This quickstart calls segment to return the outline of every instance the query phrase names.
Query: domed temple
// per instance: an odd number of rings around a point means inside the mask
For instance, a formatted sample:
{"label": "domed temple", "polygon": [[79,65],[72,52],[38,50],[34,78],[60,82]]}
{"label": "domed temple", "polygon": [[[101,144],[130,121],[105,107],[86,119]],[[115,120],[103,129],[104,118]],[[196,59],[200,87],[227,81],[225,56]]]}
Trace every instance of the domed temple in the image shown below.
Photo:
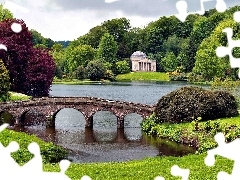
{"label": "domed temple", "polygon": [[134,52],[131,56],[130,59],[132,62],[132,71],[156,71],[156,60],[152,60],[147,58],[146,54],[140,51],[138,51]]}

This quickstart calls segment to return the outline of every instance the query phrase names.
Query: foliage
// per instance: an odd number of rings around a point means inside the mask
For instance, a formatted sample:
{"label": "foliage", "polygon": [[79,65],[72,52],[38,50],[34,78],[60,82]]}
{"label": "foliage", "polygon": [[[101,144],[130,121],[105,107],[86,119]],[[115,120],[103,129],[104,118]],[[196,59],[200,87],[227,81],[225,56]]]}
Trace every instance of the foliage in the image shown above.
{"label": "foliage", "polygon": [[187,75],[188,74],[184,73],[184,67],[182,66],[178,66],[180,67],[176,67],[178,68],[173,72],[166,73],[168,74],[171,81],[186,81],[187,79]]}
{"label": "foliage", "polygon": [[167,52],[164,58],[162,59],[161,64],[166,72],[171,72],[175,71],[178,66],[179,66],[179,62],[178,62],[176,57],[173,52]]}
{"label": "foliage", "polygon": [[159,124],[155,123],[156,116],[152,116],[144,121],[141,125],[144,132],[149,135],[154,136],[161,138],[166,138],[172,141],[176,142],[181,143],[195,147],[197,150],[197,154],[205,152],[210,149],[214,148],[218,145],[214,140],[215,133],[221,132],[225,135],[227,142],[231,142],[235,139],[240,137],[240,131],[239,116],[232,118],[219,119],[215,120],[211,120],[204,122],[200,122],[202,118],[198,117],[197,119],[192,119],[192,122],[179,124],[171,124],[167,123]]}
{"label": "foliage", "polygon": [[117,75],[118,74],[125,74],[130,72],[130,68],[128,62],[124,60],[122,61],[120,61],[116,62]]}
{"label": "foliage", "polygon": [[33,156],[29,151],[27,147],[30,143],[35,142],[39,144],[44,164],[45,163],[56,163],[65,158],[67,154],[67,151],[62,148],[62,147],[54,145],[53,143],[47,143],[41,140],[35,136],[33,135],[27,135],[26,133],[20,132],[16,132],[11,130],[5,129],[5,130],[1,132],[0,136],[1,142],[4,146],[7,146],[10,142],[14,141],[18,142],[20,146],[20,150],[16,152],[12,153],[13,158],[19,163],[25,163],[29,161]]}
{"label": "foliage", "polygon": [[8,19],[13,19],[13,15],[9,10],[4,8],[3,5],[4,4],[0,4],[0,22]]}
{"label": "foliage", "polygon": [[2,101],[7,100],[8,96],[8,92],[10,88],[10,80],[9,73],[4,64],[2,60],[0,58],[0,98]]}
{"label": "foliage", "polygon": [[79,80],[82,80],[86,78],[86,70],[83,66],[79,66],[75,71],[74,73],[74,77]]}
{"label": "foliage", "polygon": [[[27,28],[25,23],[21,20],[12,19],[14,20],[6,20],[0,23],[0,38],[2,43],[5,44],[9,51],[0,50],[0,56],[9,72],[10,79],[11,85],[11,90],[13,91],[35,96],[44,96],[48,95],[51,83],[54,75],[55,67],[54,62],[52,58],[49,54],[47,49],[37,49],[33,48],[31,32]],[[22,26],[22,30],[20,33],[16,33],[11,30],[11,23],[18,23]]]}
{"label": "foliage", "polygon": [[166,122],[175,123],[188,122],[192,121],[192,117],[200,117],[204,120],[216,119],[217,118],[229,117],[238,115],[237,107],[237,103],[233,95],[227,92],[223,91],[212,91],[197,87],[183,87],[172,92],[162,97],[158,102],[156,107],[154,111],[157,117],[156,122],[159,123]]}
{"label": "foliage", "polygon": [[87,66],[86,68],[87,74],[87,75],[89,79],[94,81],[99,80],[103,78],[104,78],[106,70],[103,62],[99,60],[92,60],[94,61],[90,61]]}
{"label": "foliage", "polygon": [[235,32],[239,29],[239,28],[233,20],[224,20],[223,22],[219,23],[219,24],[216,28],[211,36],[203,40],[199,47],[199,48],[196,54],[196,60],[195,65],[193,69],[193,72],[197,74],[201,74],[204,78],[205,80],[212,81],[214,77],[224,78],[228,75],[227,73],[227,69],[231,69],[229,61],[225,56],[225,58],[221,58],[217,57],[216,52],[217,47],[221,46],[225,46],[227,44],[226,35],[221,31],[227,27],[233,27]]}
{"label": "foliage", "polygon": [[54,41],[49,38],[45,38],[40,34],[42,33],[36,32],[38,31],[31,29],[33,30],[30,30],[31,33],[33,38],[32,39],[33,45],[36,47],[43,46],[41,47],[48,48],[52,48],[53,44],[54,46]]}
{"label": "foliage", "polygon": [[66,57],[68,65],[68,69],[70,73],[73,73],[79,66],[83,66],[85,67],[88,63],[89,62],[93,60],[95,56],[95,50],[89,45],[80,45],[73,48],[67,48],[66,51]]}
{"label": "foliage", "polygon": [[97,53],[97,58],[100,59],[104,60],[106,62],[114,63],[116,60],[116,55],[118,47],[117,46],[117,42],[115,41],[113,36],[108,33],[105,33],[101,39],[101,41],[100,41]]}
{"label": "foliage", "polygon": [[[198,50],[199,46],[205,38],[208,38],[212,33],[212,32],[221,21],[225,18],[225,14],[223,13],[221,13],[215,12],[213,15],[207,18],[208,17],[204,17],[200,16],[199,19],[198,17],[194,23],[192,32],[190,36],[189,47],[190,47],[187,53],[188,60],[189,63],[187,67],[186,67],[187,72],[191,72],[194,66],[196,60],[195,57]],[[207,57],[205,60],[208,59]]]}
{"label": "foliage", "polygon": [[23,82],[22,86],[22,93],[32,96],[40,97],[41,96],[47,96],[49,93],[51,85],[53,80],[55,69],[55,64],[52,58],[47,49],[32,49],[31,56],[31,57],[28,61],[28,65],[24,72],[26,76],[25,77],[27,78],[25,82]]}

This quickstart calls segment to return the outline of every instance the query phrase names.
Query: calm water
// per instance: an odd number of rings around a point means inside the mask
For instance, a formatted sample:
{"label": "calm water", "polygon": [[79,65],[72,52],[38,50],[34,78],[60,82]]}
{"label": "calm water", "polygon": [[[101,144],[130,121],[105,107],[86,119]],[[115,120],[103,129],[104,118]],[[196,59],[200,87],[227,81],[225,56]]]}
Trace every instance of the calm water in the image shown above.
{"label": "calm water", "polygon": [[[85,129],[85,121],[83,115],[75,109],[63,109],[56,115],[56,125],[55,129],[46,128],[37,126],[35,127],[26,127],[24,131],[36,134],[46,140],[54,142],[70,150],[69,159],[75,162],[98,162],[121,161],[125,161],[161,155],[168,155],[181,156],[193,151],[191,148],[175,144],[174,143],[170,146],[163,141],[160,142],[153,139],[149,139],[142,134],[140,124],[142,120],[141,116],[134,114],[129,114],[125,119],[125,130],[117,130],[117,119],[112,113],[103,111],[99,112],[94,115],[94,120],[93,130]],[[187,85],[185,82],[143,83],[132,82],[130,83],[117,83],[105,84],[83,85],[52,85],[50,96],[88,96],[97,97],[115,100],[119,100],[154,105],[163,96],[174,90]]]}

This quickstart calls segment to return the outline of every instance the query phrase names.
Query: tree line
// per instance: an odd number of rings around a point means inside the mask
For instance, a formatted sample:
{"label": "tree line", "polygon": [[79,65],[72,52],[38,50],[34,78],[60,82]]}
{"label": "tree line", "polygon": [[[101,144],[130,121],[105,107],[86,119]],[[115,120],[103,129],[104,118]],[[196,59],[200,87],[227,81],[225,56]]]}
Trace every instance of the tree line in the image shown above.
{"label": "tree line", "polygon": [[[203,16],[195,14],[189,15],[184,23],[182,22],[173,15],[168,17],[164,16],[142,28],[131,27],[129,20],[123,17],[105,21],[100,25],[94,27],[86,34],[69,43],[67,47],[57,44],[53,46],[51,51],[57,66],[56,76],[60,78],[64,75],[81,79],[88,77],[93,80],[101,78],[106,78],[111,79],[118,74],[130,72],[131,66],[130,57],[132,53],[139,50],[145,52],[149,58],[157,60],[157,72],[167,72],[171,75],[181,76],[183,78],[187,77],[190,81],[211,81],[215,76],[223,79],[226,77],[236,78],[236,74],[237,69],[231,69],[228,58],[218,58],[215,51],[217,47],[227,45],[226,35],[221,31],[228,26],[234,29],[234,38],[239,37],[239,24],[233,21],[233,13],[239,10],[239,6],[235,6],[222,13],[217,12],[214,8],[206,12]],[[239,53],[239,48],[235,48],[233,51],[234,56],[237,57]]]}

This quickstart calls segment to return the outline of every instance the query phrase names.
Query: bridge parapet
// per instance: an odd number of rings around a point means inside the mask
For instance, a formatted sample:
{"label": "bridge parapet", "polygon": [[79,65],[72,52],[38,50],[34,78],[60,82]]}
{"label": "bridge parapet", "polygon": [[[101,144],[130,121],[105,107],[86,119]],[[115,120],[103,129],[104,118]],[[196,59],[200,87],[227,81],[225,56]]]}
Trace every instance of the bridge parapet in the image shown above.
{"label": "bridge parapet", "polygon": [[119,128],[122,128],[124,119],[125,116],[130,113],[136,113],[140,115],[145,118],[152,114],[152,113],[156,105],[149,105],[137,103],[114,100],[105,99],[93,97],[46,97],[42,98],[34,98],[29,100],[21,101],[10,102],[0,103],[0,113],[3,111],[7,111],[11,113],[17,119],[16,122],[23,122],[22,115],[31,110],[43,113],[47,117],[53,115],[55,116],[61,109],[66,108],[73,108],[81,112],[84,116],[86,120],[86,126],[92,127],[93,116],[96,112],[101,111],[109,111],[113,113],[117,117],[118,121]]}

